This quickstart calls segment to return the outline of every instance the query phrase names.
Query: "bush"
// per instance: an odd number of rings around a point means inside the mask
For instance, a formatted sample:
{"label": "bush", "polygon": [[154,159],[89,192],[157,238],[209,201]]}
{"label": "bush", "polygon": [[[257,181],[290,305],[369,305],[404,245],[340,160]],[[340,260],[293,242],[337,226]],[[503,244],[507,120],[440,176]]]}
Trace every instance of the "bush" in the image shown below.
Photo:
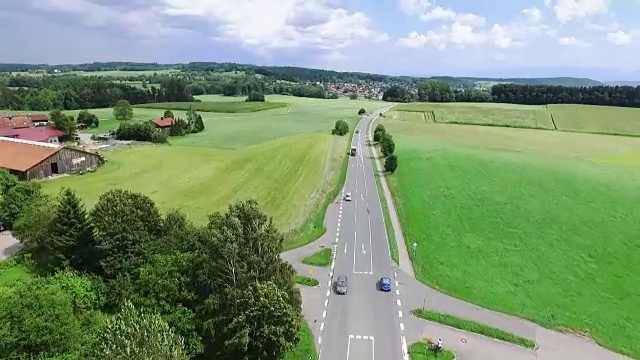
{"label": "bush", "polygon": [[362,108],[358,111],[358,115],[362,115],[366,113],[366,110],[363,108]]}
{"label": "bush", "polygon": [[394,173],[397,168],[398,164],[397,156],[394,154],[390,154],[385,160],[384,166],[385,170],[386,171],[390,173]]}
{"label": "bush", "polygon": [[377,130],[374,132],[374,136],[373,138],[374,142],[380,142],[382,138],[385,134],[383,131]]}
{"label": "bush", "polygon": [[116,131],[116,139],[121,140],[125,140],[144,141],[158,143],[166,143],[168,136],[164,131],[153,128],[155,127],[150,123],[121,123]]}
{"label": "bush", "polygon": [[374,132],[380,131],[385,134],[387,133],[386,130],[386,129],[383,124],[379,124],[375,127]]}
{"label": "bush", "polygon": [[349,128],[348,124],[344,121],[343,120],[340,120],[336,121],[334,129],[332,130],[332,134],[335,135],[343,136],[349,133]]}
{"label": "bush", "polygon": [[245,101],[248,102],[265,102],[265,98],[264,94],[257,92],[256,93],[255,91],[250,93]]}
{"label": "bush", "polygon": [[352,100],[357,100],[358,98],[358,94],[354,93],[353,93],[349,95],[349,98]]}
{"label": "bush", "polygon": [[389,134],[384,134],[382,137],[380,142],[382,154],[386,157],[394,153],[395,148],[395,144],[391,135]]}

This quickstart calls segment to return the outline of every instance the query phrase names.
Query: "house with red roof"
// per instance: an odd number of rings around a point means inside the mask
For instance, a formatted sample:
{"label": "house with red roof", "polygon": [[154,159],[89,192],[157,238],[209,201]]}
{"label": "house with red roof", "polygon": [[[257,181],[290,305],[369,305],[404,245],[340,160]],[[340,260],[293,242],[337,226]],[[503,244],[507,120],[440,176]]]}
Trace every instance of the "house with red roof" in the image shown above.
{"label": "house with red roof", "polygon": [[170,128],[174,123],[174,119],[172,118],[166,118],[162,117],[152,121],[156,128],[160,129],[164,131],[168,134],[170,130]]}

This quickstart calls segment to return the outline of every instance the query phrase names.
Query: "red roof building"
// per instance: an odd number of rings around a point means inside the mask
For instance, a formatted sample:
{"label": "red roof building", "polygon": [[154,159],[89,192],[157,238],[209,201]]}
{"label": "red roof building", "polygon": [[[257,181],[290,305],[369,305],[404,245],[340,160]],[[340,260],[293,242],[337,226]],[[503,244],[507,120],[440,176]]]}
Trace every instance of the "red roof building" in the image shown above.
{"label": "red roof building", "polygon": [[10,128],[14,129],[23,128],[28,128],[33,126],[32,121],[26,116],[15,116],[11,117],[0,117],[0,128]]}
{"label": "red roof building", "polygon": [[37,142],[50,143],[56,144],[59,143],[59,138],[65,135],[65,133],[52,127],[37,127],[33,128],[0,128],[0,137],[5,137],[17,139],[26,140]]}
{"label": "red roof building", "polygon": [[46,114],[36,114],[32,115],[27,115],[27,116],[31,122],[35,124],[42,123],[46,123],[50,120],[48,115]]}
{"label": "red roof building", "polygon": [[153,120],[153,123],[157,126],[155,127],[164,128],[170,127],[174,123],[174,119],[172,118],[161,118]]}

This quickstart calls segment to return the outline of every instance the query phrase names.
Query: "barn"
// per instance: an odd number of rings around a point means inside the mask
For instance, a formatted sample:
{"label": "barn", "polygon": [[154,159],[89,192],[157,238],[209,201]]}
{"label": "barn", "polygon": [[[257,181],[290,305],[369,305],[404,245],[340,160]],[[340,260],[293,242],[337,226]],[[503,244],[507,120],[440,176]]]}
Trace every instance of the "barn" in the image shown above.
{"label": "barn", "polygon": [[4,137],[0,137],[0,168],[4,168],[26,180],[39,179],[46,178],[52,176],[71,173],[78,171],[98,168],[101,162],[99,155],[94,153],[54,144],[18,139]]}

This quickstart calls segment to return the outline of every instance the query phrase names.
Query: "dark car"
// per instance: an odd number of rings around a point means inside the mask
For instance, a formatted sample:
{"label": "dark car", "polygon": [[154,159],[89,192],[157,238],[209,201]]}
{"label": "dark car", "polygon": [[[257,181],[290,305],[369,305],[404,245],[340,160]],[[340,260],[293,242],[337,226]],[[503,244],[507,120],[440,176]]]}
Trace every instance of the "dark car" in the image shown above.
{"label": "dark car", "polygon": [[347,277],[343,275],[339,275],[337,279],[335,285],[335,290],[337,294],[346,295],[347,293]]}
{"label": "dark car", "polygon": [[386,277],[382,277],[380,280],[380,290],[383,291],[387,292],[391,291],[391,279]]}

